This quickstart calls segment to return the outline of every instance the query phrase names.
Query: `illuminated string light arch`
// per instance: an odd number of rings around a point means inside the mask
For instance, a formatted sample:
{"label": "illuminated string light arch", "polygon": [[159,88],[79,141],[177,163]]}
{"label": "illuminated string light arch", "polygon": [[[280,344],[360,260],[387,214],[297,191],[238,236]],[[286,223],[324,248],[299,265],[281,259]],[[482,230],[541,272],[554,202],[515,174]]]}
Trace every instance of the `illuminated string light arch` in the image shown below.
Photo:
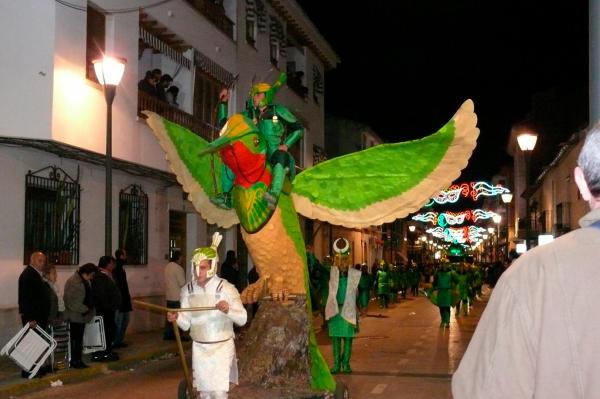
{"label": "illuminated string light arch", "polygon": [[455,203],[462,197],[466,198],[471,197],[474,201],[478,200],[481,196],[495,196],[503,194],[510,193],[510,190],[500,185],[492,185],[486,182],[481,181],[479,182],[463,183],[450,186],[447,190],[443,190],[434,195],[428,203],[424,207],[432,206],[435,203],[440,204]]}

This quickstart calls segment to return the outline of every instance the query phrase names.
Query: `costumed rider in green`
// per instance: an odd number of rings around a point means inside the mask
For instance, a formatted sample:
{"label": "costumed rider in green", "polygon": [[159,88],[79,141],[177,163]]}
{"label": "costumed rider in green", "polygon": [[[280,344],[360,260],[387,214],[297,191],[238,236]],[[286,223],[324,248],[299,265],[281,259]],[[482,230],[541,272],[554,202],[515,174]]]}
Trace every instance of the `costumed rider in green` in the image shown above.
{"label": "costumed rider in green", "polygon": [[[284,106],[277,104],[273,104],[273,99],[276,93],[286,81],[286,73],[281,73],[273,85],[266,83],[259,83],[252,86],[246,106],[242,114],[252,120],[255,125],[264,136],[267,148],[267,158],[272,167],[272,180],[270,189],[264,194],[264,198],[272,209],[275,209],[286,175],[291,183],[295,176],[295,160],[287,150],[301,139],[304,133],[304,128],[294,115]],[[221,175],[222,193],[210,198],[211,202],[220,207],[227,209],[232,208],[232,202],[231,191],[235,177],[233,171],[223,164]],[[229,98],[229,93],[227,89],[223,89],[219,96],[217,123],[220,129],[227,121],[227,102]]]}
{"label": "costumed rider in green", "polygon": [[[351,261],[349,257],[350,253],[350,244],[345,238],[339,238],[334,241],[333,247],[335,254],[334,264],[330,269],[329,292],[325,312],[328,323],[328,330],[332,343],[334,364],[331,370],[332,375],[340,372],[351,373],[350,362],[353,338],[356,334],[358,318],[356,303],[359,283],[361,276],[361,271],[350,267]],[[338,247],[338,241],[343,241],[346,245],[342,248]],[[344,341],[342,353],[342,340]]]}
{"label": "costumed rider in green", "polygon": [[452,294],[453,286],[453,272],[448,267],[448,263],[445,262],[441,263],[441,269],[435,273],[432,291],[437,291],[437,295],[429,295],[432,302],[438,306],[440,311],[441,319],[440,327],[449,327],[450,323],[451,306],[453,305],[453,292]]}

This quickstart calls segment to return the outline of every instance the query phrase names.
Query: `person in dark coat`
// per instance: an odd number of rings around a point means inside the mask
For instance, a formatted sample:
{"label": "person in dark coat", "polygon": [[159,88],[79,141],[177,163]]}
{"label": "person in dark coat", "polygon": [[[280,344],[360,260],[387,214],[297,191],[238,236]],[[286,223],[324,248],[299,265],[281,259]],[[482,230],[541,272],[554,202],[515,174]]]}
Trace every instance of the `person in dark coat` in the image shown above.
{"label": "person in dark coat", "polygon": [[49,286],[43,279],[42,274],[46,261],[46,256],[41,252],[34,252],[30,258],[30,263],[22,272],[18,281],[18,293],[19,311],[23,325],[29,323],[33,329],[37,324],[44,329],[47,327],[50,310],[50,299]]}
{"label": "person in dark coat", "polygon": [[82,369],[88,367],[82,360],[83,338],[86,323],[92,320],[95,315],[91,286],[90,282],[97,270],[96,266],[91,263],[87,263],[79,268],[66,282],[64,287],[65,319],[69,321],[70,325],[70,337],[71,353],[70,368]]}
{"label": "person in dark coat", "polygon": [[112,274],[115,267],[116,261],[112,256],[102,256],[98,264],[99,270],[92,281],[92,290],[93,300],[96,307],[96,314],[103,317],[106,343],[106,350],[102,352],[96,352],[92,357],[92,361],[109,361],[118,360],[120,356],[112,351],[112,343],[114,339],[115,329],[115,313],[119,308],[121,301],[121,296],[118,288],[113,279]]}
{"label": "person in dark coat", "polygon": [[158,80],[155,76],[151,71],[147,71],[144,78],[138,82],[138,90],[142,91],[152,96],[156,96],[157,92],[156,87]]}
{"label": "person in dark coat", "polygon": [[115,252],[116,262],[116,266],[112,273],[113,277],[121,296],[121,304],[115,315],[115,323],[116,327],[115,332],[115,336],[113,342],[113,348],[119,348],[129,346],[123,341],[130,318],[130,312],[133,310],[131,302],[131,297],[128,285],[126,272],[123,268],[127,261],[127,254],[125,249],[120,248]]}
{"label": "person in dark coat", "polygon": [[[23,327],[28,323],[32,329],[39,325],[43,330],[47,328],[51,309],[50,286],[43,280],[42,273],[46,263],[46,257],[44,253],[37,251],[31,255],[29,265],[25,267],[18,279],[18,297],[19,311]],[[43,368],[38,372],[38,376],[44,375],[47,369]],[[27,379],[30,374],[23,370],[22,377]]]}
{"label": "person in dark coat", "polygon": [[239,273],[235,251],[231,250],[227,250],[226,258],[221,267],[220,277],[226,280],[233,285],[239,290]]}

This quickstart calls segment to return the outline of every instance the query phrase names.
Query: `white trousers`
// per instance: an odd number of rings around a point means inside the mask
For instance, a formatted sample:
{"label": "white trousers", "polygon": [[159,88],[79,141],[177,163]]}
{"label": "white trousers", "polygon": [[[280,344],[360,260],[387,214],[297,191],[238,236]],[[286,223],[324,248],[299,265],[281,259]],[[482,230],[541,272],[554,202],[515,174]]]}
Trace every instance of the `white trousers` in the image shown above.
{"label": "white trousers", "polygon": [[200,391],[200,399],[227,399],[228,397],[228,392],[222,391]]}

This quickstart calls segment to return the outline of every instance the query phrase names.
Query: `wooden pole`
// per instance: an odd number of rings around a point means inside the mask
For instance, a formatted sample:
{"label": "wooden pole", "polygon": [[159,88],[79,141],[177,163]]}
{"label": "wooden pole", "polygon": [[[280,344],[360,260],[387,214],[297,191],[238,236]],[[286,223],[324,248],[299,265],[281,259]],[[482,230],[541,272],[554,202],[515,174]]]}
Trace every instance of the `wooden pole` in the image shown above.
{"label": "wooden pole", "polygon": [[218,309],[214,306],[202,307],[180,308],[170,308],[138,300],[133,300],[132,302],[142,307],[161,312],[185,312],[202,311],[215,310]]}
{"label": "wooden pole", "polygon": [[188,391],[192,399],[196,398],[196,393],[193,386],[184,352],[179,332],[179,328],[176,321],[172,321],[172,325],[175,336],[179,354],[185,377]]}
{"label": "wooden pole", "polygon": [[[192,399],[196,399],[196,391],[194,390],[185,355],[179,332],[179,328],[176,321],[172,321],[172,325],[176,340],[179,355],[185,378],[188,391]],[[132,302],[139,306],[155,311],[164,312],[204,311],[215,310],[216,306],[208,307],[176,308],[170,308],[138,300],[133,300]]]}

